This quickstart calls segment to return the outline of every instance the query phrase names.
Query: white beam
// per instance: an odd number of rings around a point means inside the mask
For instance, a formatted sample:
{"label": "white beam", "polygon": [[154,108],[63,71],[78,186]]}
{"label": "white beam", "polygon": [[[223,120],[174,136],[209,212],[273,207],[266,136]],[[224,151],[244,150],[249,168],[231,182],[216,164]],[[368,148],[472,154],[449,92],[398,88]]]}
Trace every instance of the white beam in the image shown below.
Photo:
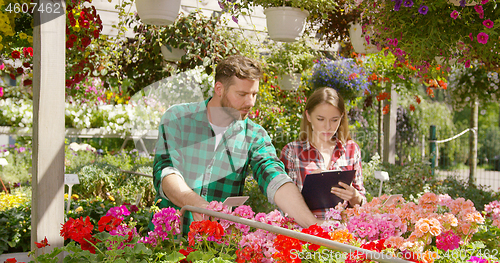
{"label": "white beam", "polygon": [[[45,248],[44,252],[48,253],[55,247],[61,247],[65,244],[60,234],[60,229],[64,219],[64,156],[65,118],[65,28],[66,24],[65,7],[65,1],[61,0],[37,0],[38,6],[44,5],[43,12],[35,12],[35,25],[33,33],[34,41],[33,45],[34,51],[33,88],[33,149],[32,162],[33,168],[32,185],[33,189],[32,200],[31,247],[35,248],[34,242],[39,242],[46,237],[51,246]],[[54,13],[58,4],[63,13],[58,14]],[[46,7],[51,5],[50,11]]]}

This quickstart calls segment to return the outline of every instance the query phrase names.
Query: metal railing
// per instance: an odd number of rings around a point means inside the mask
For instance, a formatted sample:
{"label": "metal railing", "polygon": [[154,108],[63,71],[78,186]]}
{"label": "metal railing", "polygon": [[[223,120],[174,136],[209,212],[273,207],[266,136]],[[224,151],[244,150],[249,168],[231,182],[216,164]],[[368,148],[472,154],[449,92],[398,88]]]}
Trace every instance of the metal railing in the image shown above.
{"label": "metal railing", "polygon": [[[187,205],[181,208],[180,226],[183,227],[184,212],[189,211],[208,215],[242,224],[252,227],[262,229],[277,234],[285,235],[297,239],[329,248],[338,251],[350,253],[356,253],[359,255],[364,254],[368,259],[384,263],[407,263],[411,262],[385,254],[372,251],[322,238],[307,234],[259,222],[235,216],[202,208]],[[182,230],[178,237],[180,241]]]}

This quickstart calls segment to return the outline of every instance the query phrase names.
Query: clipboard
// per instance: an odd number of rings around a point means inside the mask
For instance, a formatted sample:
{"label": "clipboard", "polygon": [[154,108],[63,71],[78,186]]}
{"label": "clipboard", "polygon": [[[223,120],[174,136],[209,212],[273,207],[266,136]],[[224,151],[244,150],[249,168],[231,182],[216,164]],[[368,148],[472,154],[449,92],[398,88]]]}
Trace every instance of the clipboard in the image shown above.
{"label": "clipboard", "polygon": [[335,207],[339,202],[343,204],[344,200],[337,196],[331,193],[331,187],[338,187],[343,188],[338,184],[341,182],[350,185],[354,179],[356,170],[348,170],[346,171],[324,171],[320,173],[310,174],[306,176],[301,193],[302,193],[304,199],[310,210],[322,209]]}

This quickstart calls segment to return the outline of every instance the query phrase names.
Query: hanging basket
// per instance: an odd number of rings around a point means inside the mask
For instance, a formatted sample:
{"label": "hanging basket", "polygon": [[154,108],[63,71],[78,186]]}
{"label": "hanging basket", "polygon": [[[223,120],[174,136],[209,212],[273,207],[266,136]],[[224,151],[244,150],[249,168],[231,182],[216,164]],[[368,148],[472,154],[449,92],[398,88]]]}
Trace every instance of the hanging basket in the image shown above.
{"label": "hanging basket", "polygon": [[270,38],[275,41],[288,42],[293,42],[299,39],[302,35],[305,29],[306,19],[309,14],[309,12],[305,10],[301,10],[300,8],[286,7],[271,7],[265,9],[264,13],[266,16],[267,27],[268,33]]}
{"label": "hanging basket", "polygon": [[173,24],[179,13],[181,5],[181,0],[136,0],[136,7],[138,14],[140,18],[144,24],[155,25],[159,25],[161,26]]}
{"label": "hanging basket", "polygon": [[171,51],[164,45],[161,46],[161,51],[163,56],[166,61],[170,61],[174,62],[176,61],[180,61],[183,55],[184,56],[186,53],[186,51],[181,49],[176,48],[172,48],[172,51]]}
{"label": "hanging basket", "polygon": [[281,75],[278,77],[278,81],[279,85],[282,90],[296,90],[299,88],[301,81],[301,73],[293,73],[291,74],[285,74]]}
{"label": "hanging basket", "polygon": [[351,43],[356,53],[366,54],[375,53],[379,52],[379,51],[375,45],[369,44],[366,42],[365,38],[362,33],[362,28],[360,23],[350,23],[349,32]]}
{"label": "hanging basket", "polygon": [[[460,0],[449,0],[447,1],[455,6],[460,6]],[[474,1],[469,1],[471,0],[467,1],[467,0],[466,1],[465,5],[468,6],[474,6],[478,4],[478,3]]]}

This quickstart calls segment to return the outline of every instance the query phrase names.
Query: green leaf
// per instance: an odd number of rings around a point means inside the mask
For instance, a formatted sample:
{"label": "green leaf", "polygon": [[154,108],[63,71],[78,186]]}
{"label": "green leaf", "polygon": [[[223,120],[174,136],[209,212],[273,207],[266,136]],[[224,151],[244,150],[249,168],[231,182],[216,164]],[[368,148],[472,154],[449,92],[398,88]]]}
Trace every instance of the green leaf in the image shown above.
{"label": "green leaf", "polygon": [[[172,262],[179,262],[181,260],[187,258],[184,255],[177,251],[173,251],[173,252],[169,254],[165,257],[165,261]],[[188,255],[190,255],[195,252],[193,252]],[[197,252],[199,251],[194,251]]]}

